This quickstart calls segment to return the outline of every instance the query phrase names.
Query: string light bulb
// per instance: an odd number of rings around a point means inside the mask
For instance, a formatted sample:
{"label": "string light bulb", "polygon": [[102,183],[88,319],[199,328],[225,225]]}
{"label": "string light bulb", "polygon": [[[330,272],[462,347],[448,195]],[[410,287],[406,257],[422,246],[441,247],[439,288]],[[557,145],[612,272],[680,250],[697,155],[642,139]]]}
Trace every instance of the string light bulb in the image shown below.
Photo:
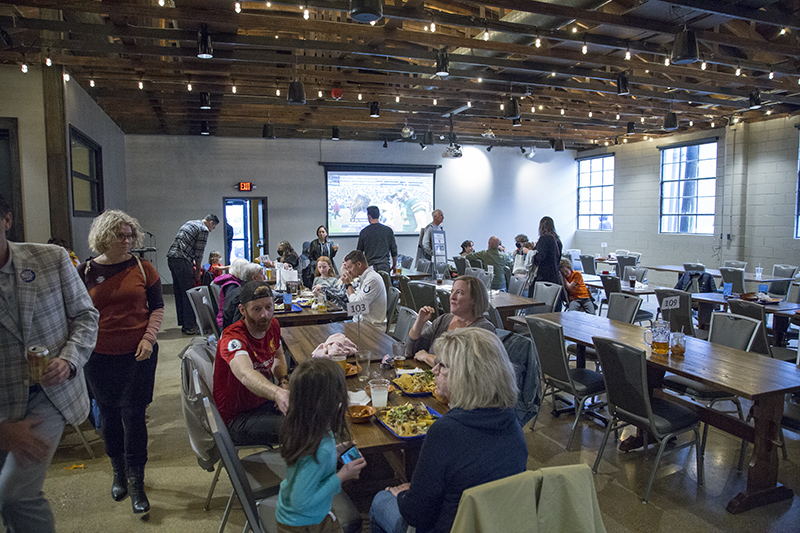
{"label": "string light bulb", "polygon": [[430,30],[433,34],[436,31],[436,27],[435,22],[431,22],[430,26]]}
{"label": "string light bulb", "polygon": [[533,105],[531,107],[531,113],[535,113],[536,109],[536,107],[537,106]]}
{"label": "string light bulb", "polygon": [[741,76],[742,70],[741,72],[741,68],[737,66],[737,67],[735,71],[735,75],[737,76]]}
{"label": "string light bulb", "polygon": [[377,25],[376,24],[376,22],[377,21],[374,20],[370,21],[370,25],[373,26]]}
{"label": "string light bulb", "polygon": [[593,112],[590,110],[588,113],[588,117],[591,118],[593,117]]}
{"label": "string light bulb", "polygon": [[500,110],[503,111],[504,111],[504,103],[501,103],[500,106]]}
{"label": "string light bulb", "polygon": [[537,36],[536,40],[535,41],[535,46],[536,48],[540,48],[541,46],[541,41],[540,37]]}
{"label": "string light bulb", "polygon": [[627,49],[625,53],[625,55],[624,59],[626,60],[630,60],[631,58],[631,54],[630,49]]}
{"label": "string light bulb", "polygon": [[481,77],[480,76],[477,80],[478,83],[482,83],[483,82],[483,78]]}
{"label": "string light bulb", "polygon": [[395,100],[396,103],[399,103],[400,101],[400,96],[398,95],[396,95]]}
{"label": "string light bulb", "polygon": [[467,107],[470,108],[472,107],[472,105],[471,101],[467,101]]}
{"label": "string light bulb", "polygon": [[670,64],[670,60],[669,57],[666,57],[664,61],[664,65],[667,66],[671,65]]}
{"label": "string light bulb", "polygon": [[705,71],[707,68],[707,63],[704,59],[701,64],[701,70]]}
{"label": "string light bulb", "polygon": [[310,16],[309,10],[307,9],[305,10],[304,11],[303,17],[305,20],[309,20]]}
{"label": "string light bulb", "polygon": [[234,7],[236,13],[241,13],[242,9],[241,2],[235,2]]}
{"label": "string light bulb", "polygon": [[775,74],[773,70],[771,70],[768,76],[770,80],[773,80]]}
{"label": "string light bulb", "polygon": [[358,95],[358,99],[360,102],[363,98],[363,96],[361,92],[359,92]]}
{"label": "string light bulb", "polygon": [[766,116],[767,114],[768,116],[772,114],[772,110],[767,110],[766,112]]}
{"label": "string light bulb", "polygon": [[143,81],[139,81],[138,84],[138,88],[141,90],[143,90],[144,86]]}
{"label": "string light bulb", "polygon": [[565,109],[562,107],[560,110],[560,114],[563,115],[565,115]]}
{"label": "string light bulb", "polygon": [[187,90],[191,92],[192,90],[192,85],[190,81],[188,84],[187,82]]}
{"label": "string light bulb", "polygon": [[694,124],[693,120],[690,120],[689,122],[689,126],[692,127]]}
{"label": "string light bulb", "polygon": [[89,83],[90,85],[90,87],[94,88],[96,84],[95,83],[94,79],[90,79]]}
{"label": "string light bulb", "polygon": [[715,122],[712,121],[710,124],[711,128],[714,128],[715,126]]}
{"label": "string light bulb", "polygon": [[45,60],[45,64],[47,67],[51,67],[52,65],[52,61],[50,57],[48,55]]}
{"label": "string light bulb", "polygon": [[433,100],[433,105],[437,105],[438,103],[437,98],[434,97]]}
{"label": "string light bulb", "polygon": [[231,89],[233,94],[236,94],[237,92],[237,86],[234,84],[233,84]]}
{"label": "string light bulb", "polygon": [[538,108],[540,111],[543,110],[543,106],[541,103],[538,107]]}
{"label": "string light bulb", "polygon": [[787,32],[787,27],[786,29],[785,27],[780,30],[780,35],[785,35]]}
{"label": "string light bulb", "polygon": [[620,115],[618,112],[616,115],[616,119],[617,121],[620,120]]}
{"label": "string light bulb", "polygon": [[267,2],[266,5],[267,8],[271,8],[271,2]]}
{"label": "string light bulb", "polygon": [[488,42],[489,38],[488,30],[485,30],[483,36],[483,40]]}
{"label": "string light bulb", "polygon": [[28,73],[28,67],[26,63],[24,61],[21,65],[21,72],[25,74],[26,73]]}
{"label": "string light bulb", "polygon": [[281,96],[281,92],[279,88],[276,88],[276,96]]}
{"label": "string light bulb", "polygon": [[322,90],[320,88],[318,91],[318,98],[322,98],[323,96]]}
{"label": "string light bulb", "polygon": [[645,119],[643,115],[640,119],[640,122],[643,123],[645,122]]}
{"label": "string light bulb", "polygon": [[164,7],[165,3],[165,0],[159,0],[158,3],[160,7]]}
{"label": "string light bulb", "polygon": [[63,75],[64,81],[68,82],[69,80],[70,82],[70,77],[69,73],[65,72]]}
{"label": "string light bulb", "polygon": [[582,47],[582,54],[586,55],[588,52],[588,46],[585,42]]}

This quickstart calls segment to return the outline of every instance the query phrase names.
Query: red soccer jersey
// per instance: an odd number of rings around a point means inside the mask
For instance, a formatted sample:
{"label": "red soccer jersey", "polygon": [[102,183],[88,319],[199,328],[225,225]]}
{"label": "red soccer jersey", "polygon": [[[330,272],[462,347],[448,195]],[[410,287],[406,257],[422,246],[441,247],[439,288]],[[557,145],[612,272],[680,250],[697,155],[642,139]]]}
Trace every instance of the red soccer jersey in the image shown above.
{"label": "red soccer jersey", "polygon": [[226,425],[240,413],[254,409],[263,404],[267,399],[256,395],[244,386],[233,373],[230,367],[230,362],[238,351],[247,350],[255,370],[272,380],[272,369],[277,351],[280,346],[280,327],[278,321],[273,317],[270,327],[263,339],[255,339],[249,332],[243,320],[238,321],[225,329],[218,343],[213,375],[213,394],[216,405]]}

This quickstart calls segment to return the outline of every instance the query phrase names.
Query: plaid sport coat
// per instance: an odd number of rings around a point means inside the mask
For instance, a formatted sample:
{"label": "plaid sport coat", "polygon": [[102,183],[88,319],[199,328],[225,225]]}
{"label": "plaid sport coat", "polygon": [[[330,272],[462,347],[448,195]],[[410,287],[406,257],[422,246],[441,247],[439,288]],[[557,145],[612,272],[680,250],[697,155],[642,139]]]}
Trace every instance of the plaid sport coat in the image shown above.
{"label": "plaid sport coat", "polygon": [[83,369],[93,350],[97,336],[99,312],[95,309],[88,293],[66,251],[59,246],[9,242],[16,279],[16,289],[22,334],[20,339],[4,300],[0,298],[0,421],[7,419],[20,420],[24,418],[29,394],[27,376],[27,348],[33,345],[47,347],[51,357],[59,357],[73,363],[78,370],[77,376],[58,385],[43,388],[48,397],[69,423],[79,424],[88,416],[89,404]]}

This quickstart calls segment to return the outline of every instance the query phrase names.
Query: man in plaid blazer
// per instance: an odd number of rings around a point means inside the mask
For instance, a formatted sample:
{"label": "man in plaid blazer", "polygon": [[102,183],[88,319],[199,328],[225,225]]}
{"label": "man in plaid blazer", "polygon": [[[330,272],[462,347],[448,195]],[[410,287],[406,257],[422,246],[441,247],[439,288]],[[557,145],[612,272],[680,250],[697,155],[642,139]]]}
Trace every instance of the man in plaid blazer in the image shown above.
{"label": "man in plaid blazer", "polygon": [[[42,491],[46,473],[62,434],[65,423],[79,424],[88,416],[89,402],[82,368],[91,354],[96,340],[99,316],[65,249],[52,245],[7,242],[6,233],[11,226],[12,216],[8,202],[0,194],[0,515],[8,531],[54,532],[54,518]],[[47,347],[51,359],[42,376],[41,384],[30,384],[26,356],[29,346]]]}

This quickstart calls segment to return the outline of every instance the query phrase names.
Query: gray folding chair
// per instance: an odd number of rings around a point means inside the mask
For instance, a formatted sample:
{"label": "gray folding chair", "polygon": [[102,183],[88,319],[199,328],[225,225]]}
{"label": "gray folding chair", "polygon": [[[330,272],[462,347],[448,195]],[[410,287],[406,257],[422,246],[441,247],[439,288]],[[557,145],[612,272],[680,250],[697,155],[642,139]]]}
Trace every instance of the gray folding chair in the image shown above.
{"label": "gray folding chair", "polygon": [[720,267],[720,271],[723,283],[732,283],[732,293],[743,294],[745,291],[744,278],[745,278],[743,269],[728,267]]}
{"label": "gray folding chair", "polygon": [[547,282],[535,282],[532,296],[534,300],[544,302],[544,305],[537,306],[533,306],[527,309],[526,314],[537,314],[554,312],[562,293],[563,285]]}
{"label": "gray folding chair", "polygon": [[610,294],[621,292],[621,281],[619,277],[615,275],[603,274],[600,277],[605,293],[599,305],[598,315],[602,315],[602,308],[603,304],[608,304]]}
{"label": "gray folding chair", "polygon": [[632,257],[636,258],[636,262],[637,266],[640,262],[642,254],[639,252],[628,252],[627,256]]}
{"label": "gray folding chair", "polygon": [[443,313],[450,313],[450,298],[451,292],[437,287],[436,292],[437,297],[439,305]]}
{"label": "gray folding chair", "polygon": [[[275,511],[277,503],[277,493],[279,487],[275,487],[274,494],[264,495],[257,493],[253,488],[234,444],[217,410],[207,397],[203,401],[205,407],[210,429],[220,451],[221,456],[235,493],[242,505],[247,521],[244,532],[251,530],[255,533],[265,533],[276,531]],[[343,529],[347,533],[354,533],[361,530],[361,517],[354,505],[344,493],[340,492],[333,497],[332,510]]]}
{"label": "gray folding chair", "polygon": [[413,296],[408,285],[410,281],[410,277],[403,275],[398,277],[398,282],[401,293],[401,297],[400,304],[413,309],[415,306]]}
{"label": "gray folding chair", "polygon": [[483,283],[487,290],[487,291],[491,290],[492,280],[492,276],[486,271],[481,269],[475,268],[466,268],[466,274],[477,278]]}
{"label": "gray folding chair", "polygon": [[585,274],[592,275],[596,275],[596,269],[593,255],[583,254],[580,257],[584,275]]}
{"label": "gray folding chair", "polygon": [[623,249],[619,249],[615,251],[615,254],[617,257],[622,256],[626,256],[631,252],[628,250]]}
{"label": "gray folding chair", "polygon": [[432,265],[431,261],[424,258],[419,258],[417,261],[416,268],[419,272],[430,273],[432,272]]}
{"label": "gray folding chair", "polygon": [[609,296],[609,301],[608,305],[607,318],[610,319],[632,324],[636,321],[638,311],[642,303],[642,299],[635,296],[619,293],[611,293]]}
{"label": "gray folding chair", "polygon": [[435,311],[434,318],[439,317],[438,301],[436,293],[436,285],[427,282],[415,281],[409,281],[408,286],[414,302],[413,310],[418,312],[424,306],[431,306]]}
{"label": "gray folding chair", "polygon": [[411,268],[414,258],[410,256],[403,256],[402,259],[401,264],[401,268],[407,269]]}
{"label": "gray folding chair", "polygon": [[386,315],[387,319],[386,332],[388,333],[390,331],[390,327],[393,323],[397,307],[400,297],[400,290],[395,287],[389,287],[387,294],[387,311]]}
{"label": "gray folding chair", "polygon": [[468,260],[468,267],[476,268],[485,269],[484,265],[482,260],[475,258]]}
{"label": "gray folding chair", "polygon": [[388,272],[381,270],[377,271],[377,272],[381,277],[383,280],[387,294],[388,294],[389,289],[393,286],[390,274]]}
{"label": "gray folding chair", "polygon": [[488,309],[483,315],[494,325],[496,329],[504,329],[503,323],[499,313],[495,307],[490,304]]}
{"label": "gray folding chair", "polygon": [[217,310],[218,310],[220,296],[221,288],[220,286],[212,282],[209,286],[209,291],[212,298],[212,303]]}
{"label": "gray folding chair", "polygon": [[220,332],[216,319],[216,314],[211,303],[211,297],[207,286],[198,286],[186,291],[189,301],[194,312],[199,329],[202,336],[207,337],[213,335],[219,340]]}
{"label": "gray folding chair", "polygon": [[691,271],[705,272],[706,268],[704,264],[700,263],[683,263],[684,271],[688,272]]}
{"label": "gray folding chair", "polygon": [[416,311],[400,305],[397,309],[397,321],[394,329],[391,335],[395,340],[402,341],[406,341],[408,337],[408,333],[413,326],[417,318],[418,314]]}
{"label": "gray folding chair", "polygon": [[659,445],[657,456],[652,468],[643,498],[643,503],[647,503],[660,461],[670,440],[675,436],[690,431],[694,432],[694,439],[672,449],[676,451],[692,445],[696,446],[697,478],[698,487],[704,485],[704,446],[701,442],[699,430],[700,421],[697,415],[687,408],[661,398],[650,398],[647,380],[647,366],[646,355],[643,350],[622,344],[610,339],[593,337],[594,344],[604,370],[603,374],[612,421],[607,426],[593,469],[596,473],[610,433],[631,424],[648,431],[643,431],[646,451],[648,433],[654,436]]}
{"label": "gray folding chair", "polygon": [[594,371],[583,368],[569,368],[562,327],[546,320],[532,316],[527,316],[526,320],[539,357],[545,386],[542,403],[549,393],[553,398],[554,417],[560,414],[556,409],[556,393],[560,391],[573,395],[575,399],[574,405],[575,417],[571,434],[566,447],[569,450],[576,434],[579,421],[585,410],[600,407],[600,404],[585,407],[586,400],[592,397],[603,393],[605,389],[602,375]]}
{"label": "gray folding chair", "polygon": [[524,276],[511,276],[508,286],[508,292],[518,296],[522,296],[525,287],[526,279]]}
{"label": "gray folding chair", "polygon": [[663,319],[670,322],[671,331],[676,332],[682,332],[689,336],[696,336],[692,318],[691,299],[691,293],[680,291],[676,289],[656,289],[655,292],[660,308],[664,298],[671,296],[679,296],[679,307],[672,309],[660,309]]}
{"label": "gray folding chair", "polygon": [[[627,267],[636,267],[636,258],[632,256],[625,255],[623,256],[618,256],[617,259],[616,273],[619,276],[623,275]],[[626,281],[627,281],[627,278],[621,278]]]}
{"label": "gray folding chair", "polygon": [[630,266],[626,266],[624,270],[623,276],[620,283],[630,280],[630,276],[635,276],[637,281],[641,283],[645,283],[648,270],[647,267]]}
{"label": "gray folding chair", "polygon": [[761,321],[750,349],[752,352],[761,354],[784,361],[795,362],[797,357],[797,351],[782,347],[777,347],[770,344],[769,338],[766,327],[766,314],[764,306],[755,302],[751,302],[738,299],[731,299],[728,302],[730,312],[735,314],[749,317]]}
{"label": "gray folding chair", "polygon": [[460,256],[454,256],[453,259],[456,269],[458,275],[461,276],[465,274],[465,270],[467,267],[467,260]]}
{"label": "gray folding chair", "polygon": [[[786,300],[790,289],[792,281],[774,281],[770,283],[769,294],[773,297],[777,297]],[[777,264],[773,266],[772,275],[778,277],[789,277],[794,278],[797,274],[798,270],[798,266]]]}
{"label": "gray folding chair", "polygon": [[730,260],[725,260],[723,266],[724,267],[736,268],[740,269],[745,270],[748,263],[746,261]]}

